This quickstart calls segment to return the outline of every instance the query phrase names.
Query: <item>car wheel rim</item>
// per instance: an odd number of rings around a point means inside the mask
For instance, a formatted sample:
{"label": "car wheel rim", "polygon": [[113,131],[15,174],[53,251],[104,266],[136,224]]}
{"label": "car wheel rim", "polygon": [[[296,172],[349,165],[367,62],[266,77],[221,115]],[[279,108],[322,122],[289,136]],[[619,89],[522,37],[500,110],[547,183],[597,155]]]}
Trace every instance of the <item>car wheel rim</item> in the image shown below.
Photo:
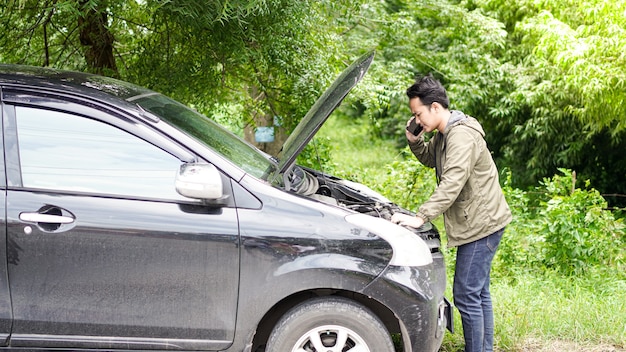
{"label": "car wheel rim", "polygon": [[368,347],[363,338],[353,331],[343,326],[331,325],[324,325],[310,330],[304,334],[296,343],[290,352],[370,352]]}

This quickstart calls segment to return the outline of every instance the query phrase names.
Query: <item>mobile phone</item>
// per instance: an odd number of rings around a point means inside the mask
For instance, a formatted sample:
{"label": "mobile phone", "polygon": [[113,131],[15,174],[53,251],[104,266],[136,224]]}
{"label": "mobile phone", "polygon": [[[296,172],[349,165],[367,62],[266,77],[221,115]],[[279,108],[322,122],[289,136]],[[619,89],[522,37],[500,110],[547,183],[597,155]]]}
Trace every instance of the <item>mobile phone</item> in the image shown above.
{"label": "mobile phone", "polygon": [[416,121],[414,117],[413,119],[411,119],[409,124],[406,128],[409,132],[416,136],[422,131],[423,127],[419,124]]}

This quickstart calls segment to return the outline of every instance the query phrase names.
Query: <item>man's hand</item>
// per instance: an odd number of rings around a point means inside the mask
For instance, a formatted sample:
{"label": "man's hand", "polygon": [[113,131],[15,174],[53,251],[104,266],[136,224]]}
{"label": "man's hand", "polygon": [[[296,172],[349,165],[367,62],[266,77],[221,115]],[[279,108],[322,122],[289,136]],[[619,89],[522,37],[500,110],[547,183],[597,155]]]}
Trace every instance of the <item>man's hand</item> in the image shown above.
{"label": "man's hand", "polygon": [[[408,142],[412,143],[416,143],[420,137],[419,136],[424,133],[423,129],[418,135],[418,136],[413,135],[412,133],[407,130],[409,129],[405,129],[405,134],[408,141]],[[406,126],[408,127],[413,119],[415,119],[415,117],[413,117],[407,121]]]}
{"label": "man's hand", "polygon": [[418,217],[414,216],[412,216],[400,213],[394,213],[391,219],[391,222],[404,226],[410,226],[408,227],[418,228],[422,226],[424,224],[424,220]]}

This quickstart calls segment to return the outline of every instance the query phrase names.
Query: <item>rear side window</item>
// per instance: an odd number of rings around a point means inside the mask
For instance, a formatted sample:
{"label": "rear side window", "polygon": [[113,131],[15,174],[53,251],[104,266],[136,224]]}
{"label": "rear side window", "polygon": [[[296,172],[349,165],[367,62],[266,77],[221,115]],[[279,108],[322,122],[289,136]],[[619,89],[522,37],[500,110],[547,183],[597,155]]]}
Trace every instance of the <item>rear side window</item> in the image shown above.
{"label": "rear side window", "polygon": [[181,163],[177,158],[155,146],[127,132],[105,123],[80,116],[60,112],[24,107],[16,107],[16,120],[22,179],[23,187],[59,191],[83,192],[116,195],[135,198],[186,199],[178,194],[175,190],[174,182],[176,173]]}

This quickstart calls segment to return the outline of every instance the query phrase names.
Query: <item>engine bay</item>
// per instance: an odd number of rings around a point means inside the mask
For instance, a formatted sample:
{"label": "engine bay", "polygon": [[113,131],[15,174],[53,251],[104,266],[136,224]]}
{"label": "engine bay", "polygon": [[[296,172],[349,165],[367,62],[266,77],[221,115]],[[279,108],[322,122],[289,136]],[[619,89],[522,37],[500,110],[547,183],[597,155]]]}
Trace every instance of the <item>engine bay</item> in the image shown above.
{"label": "engine bay", "polygon": [[[286,183],[289,191],[321,202],[349,209],[364,214],[389,220],[394,213],[415,214],[403,208],[389,200],[377,192],[362,184],[350,181],[326,174],[316,170],[296,165],[291,170]],[[433,252],[438,251],[441,244],[439,232],[432,223],[428,222],[418,229],[407,227],[406,228],[417,234],[425,240]]]}

